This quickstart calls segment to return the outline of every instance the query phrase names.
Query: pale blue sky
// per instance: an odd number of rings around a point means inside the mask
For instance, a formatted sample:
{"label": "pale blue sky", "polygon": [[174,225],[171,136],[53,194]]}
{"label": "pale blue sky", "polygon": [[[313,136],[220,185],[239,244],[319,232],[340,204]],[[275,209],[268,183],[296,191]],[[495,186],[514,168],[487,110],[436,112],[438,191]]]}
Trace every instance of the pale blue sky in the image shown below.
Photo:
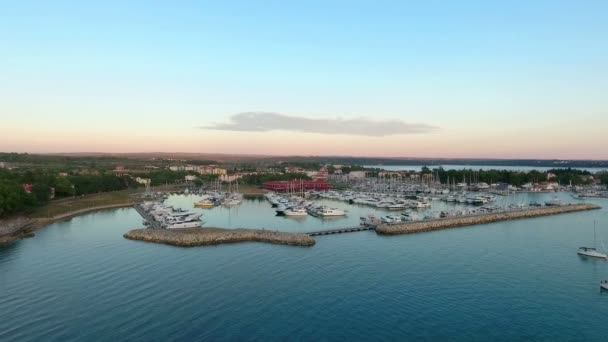
{"label": "pale blue sky", "polygon": [[[0,150],[62,151],[67,150],[182,150],[208,152],[341,154],[469,156],[576,157],[608,158],[606,152],[591,149],[594,144],[608,142],[599,128],[608,128],[608,1],[310,1],[299,3],[285,1],[127,1],[13,1],[0,4],[0,116],[12,133],[0,138]],[[245,112],[268,112],[310,119],[367,117],[377,121],[394,120],[436,127],[430,132],[371,138],[348,135],[351,145],[332,144],[333,140],[346,139],[333,133],[277,131],[247,133],[197,129],[228,121],[232,115]],[[514,142],[492,150],[480,145],[492,139]],[[556,130],[575,138],[567,145],[557,139]],[[148,144],[133,145],[132,131],[139,138],[152,138]],[[17,137],[16,130],[39,137],[35,141]],[[283,139],[282,149],[273,150],[272,139]],[[301,139],[315,139],[314,146],[307,147]]]}

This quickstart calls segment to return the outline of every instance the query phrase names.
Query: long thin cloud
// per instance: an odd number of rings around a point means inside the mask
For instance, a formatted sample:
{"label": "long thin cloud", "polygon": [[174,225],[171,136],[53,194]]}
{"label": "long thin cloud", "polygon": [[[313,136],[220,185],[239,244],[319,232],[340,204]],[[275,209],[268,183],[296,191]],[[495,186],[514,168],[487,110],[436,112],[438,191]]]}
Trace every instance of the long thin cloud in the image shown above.
{"label": "long thin cloud", "polygon": [[227,123],[216,123],[209,126],[201,127],[202,129],[232,131],[242,131],[261,132],[277,130],[313,133],[370,136],[378,137],[382,136],[406,134],[427,133],[436,129],[436,127],[430,125],[419,123],[407,123],[400,120],[373,120],[365,118],[347,119],[322,119],[291,116],[278,113],[260,112],[246,112],[233,115]]}

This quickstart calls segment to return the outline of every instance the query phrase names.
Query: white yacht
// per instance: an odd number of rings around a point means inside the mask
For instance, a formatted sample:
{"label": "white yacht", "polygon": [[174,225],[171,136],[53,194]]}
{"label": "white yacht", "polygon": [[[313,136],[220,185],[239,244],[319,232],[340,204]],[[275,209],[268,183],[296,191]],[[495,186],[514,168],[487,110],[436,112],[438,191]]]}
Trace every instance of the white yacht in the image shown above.
{"label": "white yacht", "polygon": [[431,207],[431,204],[429,202],[423,201],[418,201],[416,204],[416,208],[427,208]]}
{"label": "white yacht", "polygon": [[285,216],[299,217],[303,216],[307,216],[308,214],[305,208],[292,208],[284,211]]}
{"label": "white yacht", "polygon": [[545,206],[561,206],[565,205],[565,203],[556,197],[552,198],[554,199],[545,202]]}
{"label": "white yacht", "polygon": [[402,222],[402,217],[399,215],[388,215],[380,218],[383,223],[397,223]]}
{"label": "white yacht", "polygon": [[336,216],[345,216],[345,212],[343,210],[335,208],[322,208],[322,209],[318,211],[318,215],[325,217]]}
{"label": "white yacht", "polygon": [[412,212],[407,212],[401,215],[403,220],[401,221],[416,221],[421,220],[420,216],[416,213]]}
{"label": "white yacht", "polygon": [[608,258],[608,255],[605,254],[597,251],[596,248],[590,247],[580,247],[577,252],[577,254],[591,257],[602,258]]}
{"label": "white yacht", "polygon": [[382,221],[377,218],[377,217],[372,214],[371,214],[366,217],[360,217],[360,224],[364,226],[375,226],[377,225]]}
{"label": "white yacht", "polygon": [[600,288],[604,290],[608,290],[608,280],[602,280],[600,284]]}
{"label": "white yacht", "polygon": [[393,203],[386,207],[387,209],[392,210],[404,210],[408,208],[406,204],[402,203]]}
{"label": "white yacht", "polygon": [[177,221],[172,223],[167,224],[166,228],[169,229],[175,229],[194,228],[200,228],[203,222],[199,221]]}

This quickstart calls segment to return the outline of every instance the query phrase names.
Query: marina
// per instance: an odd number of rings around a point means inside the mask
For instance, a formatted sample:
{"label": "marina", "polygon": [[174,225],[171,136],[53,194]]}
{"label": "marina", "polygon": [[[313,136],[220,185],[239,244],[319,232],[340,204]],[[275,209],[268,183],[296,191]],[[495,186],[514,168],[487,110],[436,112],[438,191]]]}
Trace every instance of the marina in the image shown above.
{"label": "marina", "polygon": [[[477,225],[509,220],[530,218],[589,210],[600,209],[599,205],[578,203],[569,204],[555,195],[549,196],[545,195],[544,200],[531,200],[527,206],[519,202],[478,205],[475,210],[467,207],[470,203],[443,201],[432,201],[443,209],[454,205],[461,209],[431,211],[427,206],[415,210],[407,209],[395,210],[391,207],[404,199],[395,199],[394,194],[389,197],[349,192],[325,191],[303,193],[299,196],[295,194],[279,194],[271,192],[265,194],[262,198],[241,200],[236,208],[226,207],[228,216],[232,216],[232,208],[238,211],[241,205],[247,207],[254,203],[266,203],[270,210],[274,210],[273,217],[282,221],[280,226],[268,227],[268,225],[234,227],[265,231],[280,231],[306,234],[311,237],[373,230],[382,235],[407,234],[464,226]],[[173,195],[166,202],[171,204],[156,202],[145,202],[136,206],[137,210],[147,222],[148,227],[153,229],[166,228],[200,228],[202,223],[189,227],[180,227],[180,217],[192,218],[186,222],[197,220],[204,214],[189,211],[179,206],[178,201],[195,203],[193,211],[204,210],[207,214],[214,210],[200,209],[197,205],[201,200],[193,195]],[[315,223],[330,224],[327,228],[321,229],[317,227],[309,230],[300,229],[296,231],[285,228],[293,223],[307,227]],[[360,213],[358,224],[349,226],[347,222],[354,222],[351,211]],[[203,193],[198,195],[204,200],[212,198],[219,203],[218,197]],[[316,221],[306,225],[302,220],[309,216]],[[342,201],[342,208],[336,208],[329,204]],[[367,203],[355,203],[359,198],[366,198]],[[370,201],[374,202],[375,211],[369,211]],[[260,216],[260,212],[256,211],[254,217]],[[218,204],[213,207],[226,208]],[[387,214],[375,216],[383,212]],[[425,201],[425,197],[418,199]]]}
{"label": "marina", "polygon": [[[601,282],[608,279],[608,261],[576,255],[577,248],[593,243],[593,220],[597,221],[597,243],[608,237],[608,210],[598,210],[473,226],[469,229],[451,229],[411,235],[377,236],[372,231],[314,237],[318,241],[311,249],[264,243],[243,243],[201,248],[182,248],[123,239],[123,234],[141,224],[141,217],[134,209],[121,209],[84,215],[51,226],[37,233],[36,238],[23,240],[0,249],[1,292],[5,294],[0,301],[7,319],[0,322],[0,338],[9,340],[31,326],[27,340],[94,340],[102,330],[113,340],[142,340],[151,330],[161,339],[201,337],[213,339],[231,334],[234,338],[245,339],[255,333],[262,338],[274,337],[285,316],[305,315],[307,320],[292,320],[280,330],[286,338],[303,330],[314,339],[316,328],[334,330],[338,317],[342,336],[354,339],[371,330],[388,340],[406,335],[423,340],[431,330],[438,339],[455,333],[472,340],[487,335],[487,324],[511,326],[504,338],[518,340],[524,335],[546,340],[576,340],[583,336],[588,340],[602,340],[608,332],[604,318],[608,313],[608,292],[600,289]],[[204,213],[206,227],[264,227],[302,232],[358,226],[360,218],[371,212],[392,214],[387,210],[351,204],[346,218],[330,220],[309,216],[300,221],[278,216],[264,198],[247,198],[237,207],[218,206],[211,209],[191,209],[198,195],[172,195],[166,204]],[[539,194],[510,199],[514,202],[547,201],[553,196]],[[74,293],[78,300],[60,302],[60,297],[47,293]],[[357,310],[374,313],[365,319],[350,319]],[[349,208],[348,203],[321,199],[321,203]],[[434,210],[465,206],[440,202]],[[136,328],[151,321],[162,322],[145,331]],[[107,307],[124,307],[124,314],[118,315]],[[73,330],[56,328],[67,322],[77,327]],[[125,326],[128,332],[105,328],[118,325]],[[553,285],[551,291],[538,291],[547,282]],[[79,313],[77,317],[62,315],[66,310]],[[439,329],[432,317],[443,317]],[[566,202],[570,194],[556,194]],[[184,315],[195,318],[194,323],[183,319]],[[394,314],[409,317],[401,322]],[[472,318],[463,324],[462,315]],[[279,299],[265,301],[278,293]],[[590,309],[595,315],[585,316]]]}

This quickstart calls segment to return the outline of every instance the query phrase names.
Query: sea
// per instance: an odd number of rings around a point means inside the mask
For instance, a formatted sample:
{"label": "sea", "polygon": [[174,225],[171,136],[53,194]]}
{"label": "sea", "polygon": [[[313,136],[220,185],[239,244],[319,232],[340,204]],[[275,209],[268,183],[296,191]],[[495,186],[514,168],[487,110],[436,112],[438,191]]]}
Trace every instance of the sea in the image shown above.
{"label": "sea", "polygon": [[[577,247],[594,245],[594,221],[598,248],[608,239],[608,200],[588,200],[605,207],[600,210],[444,230],[410,235],[380,236],[372,231],[317,237],[314,247],[295,247],[252,242],[204,247],[185,248],[127,240],[121,235],[143,224],[135,209],[120,209],[93,213],[50,225],[31,238],[0,246],[0,341],[286,341],[607,341],[608,293],[600,291],[599,282],[608,278],[608,262],[576,255]],[[203,211],[206,226],[233,228],[247,227],[299,232],[357,225],[360,217],[381,210],[328,200],[324,203],[348,210],[346,218],[327,220],[311,217],[296,219],[275,216],[274,209],[261,198],[247,198],[240,206],[192,209],[196,196],[172,196],[166,201],[174,206]],[[548,200],[551,194],[522,194],[498,199],[502,204]],[[461,205],[434,201],[432,211]],[[568,202],[579,202],[563,192],[557,196]]]}

